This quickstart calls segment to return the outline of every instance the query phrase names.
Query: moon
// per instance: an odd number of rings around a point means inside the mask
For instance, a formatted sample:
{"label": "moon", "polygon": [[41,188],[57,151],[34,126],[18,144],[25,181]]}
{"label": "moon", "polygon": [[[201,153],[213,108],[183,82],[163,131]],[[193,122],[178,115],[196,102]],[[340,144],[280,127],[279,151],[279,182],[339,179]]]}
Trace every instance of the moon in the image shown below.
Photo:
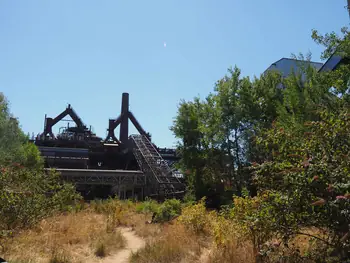
{"label": "moon", "polygon": [[166,48],[167,44],[165,41],[163,44],[164,48]]}

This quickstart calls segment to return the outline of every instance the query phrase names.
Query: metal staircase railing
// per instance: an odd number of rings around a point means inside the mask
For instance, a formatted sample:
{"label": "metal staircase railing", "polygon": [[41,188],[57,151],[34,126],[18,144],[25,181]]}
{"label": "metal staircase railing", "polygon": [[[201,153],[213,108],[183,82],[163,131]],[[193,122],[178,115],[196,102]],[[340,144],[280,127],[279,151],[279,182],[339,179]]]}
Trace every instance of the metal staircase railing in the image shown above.
{"label": "metal staircase railing", "polygon": [[142,135],[131,135],[130,137],[134,143],[136,147],[134,150],[135,157],[141,169],[146,168],[145,165],[149,168],[153,176],[152,181],[157,184],[158,184],[160,188],[166,192],[174,193],[178,190],[182,189],[183,183],[175,175],[164,159],[161,156],[153,145],[146,136]]}

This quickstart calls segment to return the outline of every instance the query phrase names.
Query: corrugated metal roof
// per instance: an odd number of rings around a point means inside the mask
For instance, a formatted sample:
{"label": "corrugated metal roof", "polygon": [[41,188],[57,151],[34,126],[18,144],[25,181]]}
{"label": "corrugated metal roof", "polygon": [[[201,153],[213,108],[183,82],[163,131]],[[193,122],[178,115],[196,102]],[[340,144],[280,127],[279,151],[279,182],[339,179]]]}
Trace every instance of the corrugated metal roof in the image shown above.
{"label": "corrugated metal roof", "polygon": [[319,70],[323,65],[323,63],[310,61],[293,59],[289,58],[281,58],[281,59],[271,64],[264,72],[264,74],[269,71],[277,71],[281,73],[283,77],[287,77],[289,75],[293,72],[302,74],[302,76],[304,75],[303,70],[303,68],[305,68],[310,65],[316,69],[317,70]]}

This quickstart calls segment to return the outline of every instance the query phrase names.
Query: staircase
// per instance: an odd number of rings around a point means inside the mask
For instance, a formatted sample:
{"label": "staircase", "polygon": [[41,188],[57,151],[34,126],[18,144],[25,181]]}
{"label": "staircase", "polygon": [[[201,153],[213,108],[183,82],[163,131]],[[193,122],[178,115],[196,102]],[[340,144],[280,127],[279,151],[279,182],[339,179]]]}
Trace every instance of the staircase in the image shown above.
{"label": "staircase", "polygon": [[128,138],[134,143],[133,151],[136,159],[141,170],[146,174],[150,192],[149,195],[155,195],[167,197],[174,197],[183,194],[185,189],[184,185],[176,175],[176,171],[172,170],[158,152],[154,146],[150,141],[145,135],[132,135]]}

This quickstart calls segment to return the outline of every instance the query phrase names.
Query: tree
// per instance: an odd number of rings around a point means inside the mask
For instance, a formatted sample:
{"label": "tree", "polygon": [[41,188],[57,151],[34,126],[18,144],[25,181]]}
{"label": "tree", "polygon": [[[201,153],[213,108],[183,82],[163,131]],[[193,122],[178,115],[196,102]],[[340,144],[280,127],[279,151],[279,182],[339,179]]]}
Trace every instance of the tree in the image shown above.
{"label": "tree", "polygon": [[350,74],[349,61],[350,47],[349,30],[345,27],[341,28],[342,36],[339,36],[334,32],[329,33],[321,36],[317,30],[313,30],[312,37],[316,43],[321,45],[326,48],[322,54],[321,58],[325,59],[329,59],[332,57],[340,57],[343,63],[339,63],[337,69],[335,70],[323,72],[320,77],[325,86],[332,89],[332,93],[338,97],[343,98],[343,102],[349,104],[350,100],[349,78],[348,77]]}
{"label": "tree", "polygon": [[[216,193],[222,196],[225,187],[229,189],[227,199],[232,199],[228,196],[234,191],[240,193],[243,187],[250,186],[250,175],[245,168],[249,164],[251,156],[253,156],[252,138],[257,134],[260,128],[268,126],[276,116],[277,108],[281,99],[281,91],[278,87],[282,76],[273,72],[251,82],[249,78],[242,78],[240,70],[236,67],[228,70],[228,74],[216,83],[213,93],[209,94],[204,101],[197,97],[191,102],[182,101],[179,107],[177,116],[171,129],[180,140],[179,149],[182,154],[181,168],[189,173],[186,176],[190,188],[194,190],[197,199]],[[209,196],[208,201],[212,200]]]}
{"label": "tree", "polygon": [[42,160],[40,157],[40,152],[35,145],[31,144],[28,139],[20,128],[17,119],[12,116],[9,111],[8,102],[5,97],[1,92],[0,95],[0,165],[9,165],[13,163],[18,163],[25,166],[33,168],[40,168],[42,164]]}
{"label": "tree", "polygon": [[28,227],[39,219],[64,208],[68,205],[73,203],[79,197],[76,193],[72,185],[61,182],[59,175],[54,172],[45,173],[43,169],[43,162],[39,151],[36,146],[29,141],[20,128],[17,120],[10,114],[7,99],[0,93],[0,240],[3,234],[9,233],[18,228]]}
{"label": "tree", "polygon": [[[278,109],[278,115],[271,128],[264,130],[258,135],[257,144],[263,147],[258,150],[264,153],[265,159],[259,164],[254,165],[256,175],[255,180],[259,190],[260,201],[249,223],[259,227],[262,234],[267,228],[283,240],[286,245],[297,235],[303,235],[312,236],[318,244],[316,253],[308,255],[314,260],[325,262],[344,262],[350,257],[350,183],[350,161],[349,157],[350,149],[350,129],[349,122],[350,110],[348,102],[348,94],[346,90],[350,76],[349,67],[346,61],[332,72],[324,72],[318,73],[309,71],[306,80],[302,85],[296,76],[292,76],[284,81],[283,103]],[[332,34],[325,37],[317,37],[321,42],[328,45],[325,52],[342,50],[342,57],[347,58],[350,50],[345,49],[349,40],[346,34],[342,40],[336,40]],[[312,226],[320,232],[315,236],[304,231]],[[263,226],[253,222],[266,222]],[[336,43],[336,48],[331,47]]]}

